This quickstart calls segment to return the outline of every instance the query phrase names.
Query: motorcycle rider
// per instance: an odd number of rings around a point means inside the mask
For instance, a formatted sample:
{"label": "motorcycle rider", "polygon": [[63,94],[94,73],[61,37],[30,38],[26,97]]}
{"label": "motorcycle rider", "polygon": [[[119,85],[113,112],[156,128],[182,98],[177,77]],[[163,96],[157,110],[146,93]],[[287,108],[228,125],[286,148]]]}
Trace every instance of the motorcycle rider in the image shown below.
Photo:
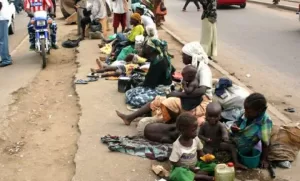
{"label": "motorcycle rider", "polygon": [[[52,0],[25,0],[24,4],[24,8],[26,12],[27,12],[29,17],[33,17],[33,13],[37,12],[38,11],[47,11],[50,9],[51,9],[51,13],[53,16],[54,9],[53,5]],[[56,39],[57,25],[50,17],[48,18],[52,20],[52,22],[50,25],[50,34],[52,46],[53,49],[58,49],[58,47],[56,44]],[[34,25],[29,22],[28,26],[28,30],[30,45],[30,50],[35,50],[35,32]]]}

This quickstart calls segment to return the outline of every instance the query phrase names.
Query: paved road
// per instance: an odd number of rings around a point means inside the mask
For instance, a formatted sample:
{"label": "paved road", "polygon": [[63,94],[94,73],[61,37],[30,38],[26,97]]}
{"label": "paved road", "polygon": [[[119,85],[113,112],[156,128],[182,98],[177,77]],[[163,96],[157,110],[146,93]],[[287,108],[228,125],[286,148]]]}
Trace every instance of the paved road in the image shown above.
{"label": "paved road", "polygon": [[7,124],[6,123],[7,119],[5,114],[4,114],[8,107],[6,106],[10,103],[12,103],[12,99],[11,94],[21,88],[26,86],[30,82],[31,82],[40,70],[40,61],[39,63],[40,57],[35,53],[29,51],[29,47],[27,39],[23,41],[27,34],[27,27],[28,19],[23,11],[21,14],[17,15],[15,23],[16,27],[16,31],[14,35],[9,36],[9,45],[12,56],[14,63],[13,65],[4,68],[0,68],[0,113],[0,140],[5,138],[5,132]]}
{"label": "paved road", "polygon": [[[248,3],[246,9],[241,9],[237,7],[231,7],[218,10],[218,43],[219,55],[216,59],[220,65],[230,72],[235,72],[237,77],[257,91],[266,93],[270,100],[282,111],[284,107],[291,106],[299,108],[298,103],[300,100],[300,94],[294,91],[300,89],[300,80],[299,82],[300,73],[299,69],[300,65],[300,53],[299,49],[300,43],[300,23],[295,13],[278,9],[274,9],[269,7]],[[185,1],[181,0],[167,1],[168,12],[167,21],[165,25],[183,39],[187,41],[199,41],[201,32],[201,24],[200,20],[201,12],[197,12],[195,6],[191,3],[187,9],[189,12],[180,12]],[[297,113],[289,116],[295,118],[300,115]],[[251,77],[247,79],[246,74],[251,74]],[[287,97],[286,95],[292,95],[292,99]]]}
{"label": "paved road", "polygon": [[27,33],[27,27],[26,29],[29,20],[24,11],[19,14],[17,14],[15,22],[15,31],[16,31],[14,35],[10,35],[9,38],[9,44],[10,51],[11,51],[16,48],[25,37],[26,37]]}

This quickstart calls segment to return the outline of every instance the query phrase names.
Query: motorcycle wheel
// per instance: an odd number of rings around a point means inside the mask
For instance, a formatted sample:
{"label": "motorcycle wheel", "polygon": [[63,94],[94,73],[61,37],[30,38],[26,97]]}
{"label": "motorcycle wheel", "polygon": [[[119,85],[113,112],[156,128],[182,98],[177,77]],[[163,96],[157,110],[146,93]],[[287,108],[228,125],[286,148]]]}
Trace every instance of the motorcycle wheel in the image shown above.
{"label": "motorcycle wheel", "polygon": [[43,70],[46,66],[47,64],[46,52],[45,47],[46,47],[45,43],[45,39],[41,39],[43,40],[40,40],[41,46],[41,50],[42,62],[42,66],[41,66]]}

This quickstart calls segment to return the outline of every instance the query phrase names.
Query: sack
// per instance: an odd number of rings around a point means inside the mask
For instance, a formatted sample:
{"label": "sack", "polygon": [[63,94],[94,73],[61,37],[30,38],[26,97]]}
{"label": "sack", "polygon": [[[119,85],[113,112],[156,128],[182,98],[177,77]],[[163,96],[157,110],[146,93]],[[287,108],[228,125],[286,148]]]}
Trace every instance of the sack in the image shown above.
{"label": "sack", "polygon": [[294,161],[296,157],[298,154],[300,147],[300,123],[295,124],[297,125],[285,126],[273,126],[270,141],[268,159],[271,161]]}
{"label": "sack", "polygon": [[157,7],[156,11],[156,15],[161,15],[165,16],[167,13],[167,9],[162,1]]}

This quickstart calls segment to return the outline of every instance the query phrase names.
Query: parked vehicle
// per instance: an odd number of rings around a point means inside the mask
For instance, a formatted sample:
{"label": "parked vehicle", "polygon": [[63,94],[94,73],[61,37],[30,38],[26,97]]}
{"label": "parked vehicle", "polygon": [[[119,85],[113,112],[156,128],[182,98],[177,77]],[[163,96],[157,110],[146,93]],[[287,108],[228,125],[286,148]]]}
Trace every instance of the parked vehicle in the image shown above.
{"label": "parked vehicle", "polygon": [[9,8],[10,18],[8,24],[8,29],[9,35],[11,35],[15,33],[15,23],[14,23],[16,15],[16,11],[15,7],[14,2],[13,0],[8,0],[9,4]]}
{"label": "parked vehicle", "polygon": [[237,5],[241,7],[239,8],[245,8],[246,6],[246,0],[217,0],[217,6],[219,7],[223,5]]}
{"label": "parked vehicle", "polygon": [[29,14],[29,15],[32,19],[31,20],[31,24],[33,24],[35,29],[35,51],[41,55],[42,57],[42,59],[41,66],[43,70],[46,67],[47,63],[47,54],[50,54],[51,46],[51,41],[50,34],[48,28],[51,23],[52,23],[52,19],[49,19],[50,14],[49,16],[47,12],[48,11],[38,11],[33,14]]}

